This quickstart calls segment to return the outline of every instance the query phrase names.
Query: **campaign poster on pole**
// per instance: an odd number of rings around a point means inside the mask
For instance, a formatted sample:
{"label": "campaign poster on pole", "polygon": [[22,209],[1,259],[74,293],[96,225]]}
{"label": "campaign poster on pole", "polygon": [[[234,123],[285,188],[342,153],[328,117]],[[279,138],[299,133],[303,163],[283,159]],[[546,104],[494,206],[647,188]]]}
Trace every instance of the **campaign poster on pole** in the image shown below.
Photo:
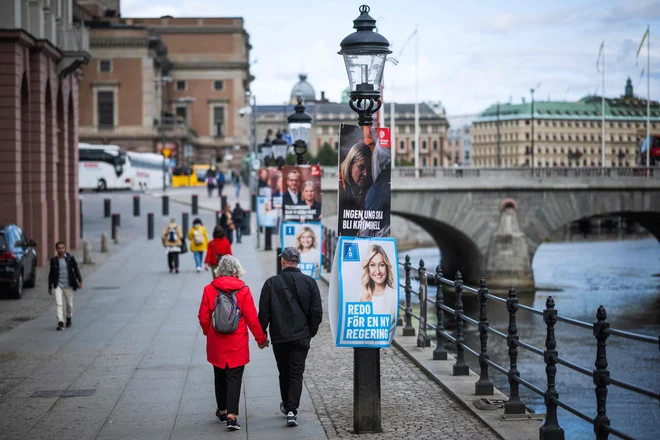
{"label": "campaign poster on pole", "polygon": [[300,252],[300,263],[298,266],[301,272],[315,279],[320,279],[322,259],[322,227],[321,223],[312,223],[284,222],[281,227],[282,231],[281,236],[281,248],[290,247],[294,247]]}
{"label": "campaign poster on pole", "polygon": [[377,130],[370,126],[361,127],[342,124],[340,130],[338,213],[338,230],[340,236],[385,237],[390,236],[390,209],[391,159],[389,137],[389,131]]}
{"label": "campaign poster on pole", "polygon": [[337,347],[352,347],[385,348],[389,347],[396,331],[399,305],[399,276],[397,264],[398,256],[395,239],[382,237],[340,237],[337,249],[339,299],[338,304],[337,328],[335,337]]}
{"label": "campaign poster on pole", "polygon": [[282,217],[283,222],[319,222],[321,219],[321,168],[317,165],[300,165],[296,166],[284,166],[282,169],[283,182],[282,201],[283,212]]}
{"label": "campaign poster on pole", "polygon": [[276,167],[261,167],[258,171],[258,181],[257,185],[258,189],[257,196],[276,197],[281,196],[282,180],[282,172]]}
{"label": "campaign poster on pole", "polygon": [[271,197],[261,196],[257,196],[257,221],[259,227],[276,227],[279,219],[280,210],[273,207],[273,205]]}

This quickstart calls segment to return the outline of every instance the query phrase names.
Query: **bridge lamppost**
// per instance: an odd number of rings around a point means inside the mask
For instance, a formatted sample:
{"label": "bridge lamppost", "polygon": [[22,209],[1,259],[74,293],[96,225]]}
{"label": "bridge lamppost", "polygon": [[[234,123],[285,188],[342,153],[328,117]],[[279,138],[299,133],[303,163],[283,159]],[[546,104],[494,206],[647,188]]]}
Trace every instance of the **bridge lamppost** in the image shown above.
{"label": "bridge lamppost", "polygon": [[295,107],[295,113],[291,114],[287,119],[289,129],[293,142],[294,151],[297,157],[297,164],[302,165],[305,161],[304,156],[308,147],[307,143],[313,121],[311,116],[305,112],[305,105],[304,105],[301,97],[298,97],[298,103]]}
{"label": "bridge lamppost", "polygon": [[[382,104],[380,91],[387,54],[391,54],[388,40],[381,34],[374,32],[376,21],[368,14],[370,10],[369,6],[363,5],[359,7],[360,15],[353,22],[355,31],[342,40],[339,54],[343,56],[350,86],[349,105],[352,110],[357,113],[359,126],[373,126],[373,114],[377,112]],[[354,432],[358,434],[365,432],[381,432],[380,352],[378,348],[354,348],[354,391],[353,412]]]}

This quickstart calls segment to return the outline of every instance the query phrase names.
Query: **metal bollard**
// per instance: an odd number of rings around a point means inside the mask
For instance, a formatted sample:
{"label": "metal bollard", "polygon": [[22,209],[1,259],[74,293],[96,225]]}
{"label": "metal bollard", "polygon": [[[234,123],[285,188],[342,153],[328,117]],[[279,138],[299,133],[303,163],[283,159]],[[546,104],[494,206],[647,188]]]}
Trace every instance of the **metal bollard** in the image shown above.
{"label": "metal bollard", "polygon": [[488,330],[489,326],[487,310],[487,300],[488,290],[486,286],[486,280],[482,277],[480,281],[480,288],[478,292],[478,297],[480,302],[479,329],[481,348],[479,357],[480,371],[480,378],[475,384],[475,394],[480,395],[492,395],[494,391],[493,386],[489,379],[488,366],[489,355],[487,347],[488,339]]}
{"label": "metal bollard", "polygon": [[162,215],[164,216],[168,216],[169,214],[169,196],[165,195],[163,195],[162,198]]}
{"label": "metal bollard", "polygon": [[403,336],[415,336],[415,330],[412,325],[412,321],[411,294],[411,270],[412,266],[409,255],[406,255],[405,260],[404,266],[405,276],[405,299],[406,303],[405,310],[405,324],[403,330]]}
{"label": "metal bollard", "polygon": [[91,244],[89,240],[83,240],[83,264],[93,264],[93,262],[91,256],[92,251],[91,250]]}
{"label": "metal bollard", "polygon": [[139,217],[140,215],[140,197],[139,195],[135,195],[133,198],[133,214],[135,217]]}
{"label": "metal bollard", "polygon": [[199,208],[198,201],[198,196],[197,194],[193,194],[192,197],[192,203],[191,201],[192,209],[192,215],[198,215],[198,206]]}
{"label": "metal bollard", "polygon": [[108,246],[108,237],[106,233],[102,233],[101,238],[101,253],[106,253],[109,251]]}
{"label": "metal bollard", "polygon": [[257,194],[255,193],[251,193],[251,211],[256,211],[257,207]]}
{"label": "metal bollard", "polygon": [[469,366],[465,363],[464,354],[465,350],[463,346],[464,342],[463,327],[463,319],[460,315],[464,314],[462,298],[463,286],[462,274],[457,270],[454,283],[456,296],[455,309],[456,328],[455,333],[456,362],[453,366],[453,375],[458,376],[469,375]]}
{"label": "metal bollard", "polygon": [[113,241],[116,240],[116,233],[119,227],[120,223],[120,214],[116,213],[112,214],[111,221],[111,232]]}
{"label": "metal bollard", "polygon": [[154,239],[154,213],[149,212],[147,218],[147,233],[149,241]]}
{"label": "metal bollard", "polygon": [[273,250],[272,249],[272,232],[274,228],[270,227],[265,227],[265,232],[264,230],[265,236],[265,245],[264,250],[269,251]]}
{"label": "metal bollard", "polygon": [[444,347],[444,339],[442,335],[444,332],[444,312],[442,308],[444,304],[443,287],[441,280],[443,276],[441,267],[439,264],[436,268],[435,280],[436,286],[436,317],[437,321],[436,328],[436,347],[433,352],[433,360],[447,360],[448,353]]}
{"label": "metal bollard", "polygon": [[182,215],[182,232],[186,237],[189,230],[189,213],[185,212]]}
{"label": "metal bollard", "polygon": [[517,366],[518,347],[516,343],[519,339],[517,329],[516,316],[518,300],[515,290],[512,286],[509,290],[508,297],[505,304],[509,314],[509,324],[507,330],[507,341],[510,366],[508,373],[508,381],[510,389],[508,401],[505,403],[504,414],[525,414],[525,404],[520,400],[519,389],[519,384],[514,378],[514,376],[520,376]]}
{"label": "metal bollard", "polygon": [[557,342],[555,336],[555,325],[557,321],[557,312],[554,299],[551,296],[546,299],[546,308],[543,312],[543,319],[546,325],[546,333],[545,350],[543,356],[546,366],[547,389],[544,394],[544,399],[546,407],[546,416],[544,424],[539,429],[540,439],[545,440],[564,440],[564,430],[560,427],[557,416],[557,410],[558,406],[553,399],[558,399],[559,395],[556,389],[555,384],[557,368],[556,368],[558,353],[556,349]]}
{"label": "metal bollard", "polygon": [[601,305],[598,309],[596,314],[597,320],[593,325],[593,334],[597,341],[597,348],[595,364],[596,370],[593,371],[597,405],[597,415],[594,420],[594,430],[597,440],[608,439],[608,433],[604,428],[610,425],[610,420],[607,414],[606,406],[608,393],[607,389],[610,373],[608,369],[607,350],[607,339],[609,335],[606,331],[610,326],[607,317],[606,309]]}
{"label": "metal bollard", "polygon": [[221,221],[222,212],[223,211],[216,211],[216,226],[221,224],[220,219]]}
{"label": "metal bollard", "polygon": [[83,214],[83,207],[82,200],[79,200],[79,222],[80,238],[83,238],[83,219],[84,221]]}
{"label": "metal bollard", "polygon": [[417,347],[430,347],[430,340],[427,336],[427,322],[428,313],[427,315],[428,305],[428,280],[424,260],[420,259],[418,271],[419,281],[419,290],[418,295],[420,308],[419,315],[419,324],[417,336]]}
{"label": "metal bollard", "polygon": [[276,250],[276,273],[279,274],[282,272],[281,260],[280,259],[279,255],[281,254],[282,250],[282,248],[281,247],[277,247]]}
{"label": "metal bollard", "polygon": [[249,210],[245,210],[244,228],[243,233],[244,236],[247,236],[251,235],[251,211]]}
{"label": "metal bollard", "polygon": [[221,197],[221,209],[224,213],[225,208],[227,205],[227,196],[223,194]]}
{"label": "metal bollard", "polygon": [[109,218],[111,215],[111,199],[109,198],[104,198],[104,216],[105,218]]}
{"label": "metal bollard", "polygon": [[119,244],[120,240],[120,227],[118,226],[117,225],[114,229],[114,236],[113,238],[114,244]]}

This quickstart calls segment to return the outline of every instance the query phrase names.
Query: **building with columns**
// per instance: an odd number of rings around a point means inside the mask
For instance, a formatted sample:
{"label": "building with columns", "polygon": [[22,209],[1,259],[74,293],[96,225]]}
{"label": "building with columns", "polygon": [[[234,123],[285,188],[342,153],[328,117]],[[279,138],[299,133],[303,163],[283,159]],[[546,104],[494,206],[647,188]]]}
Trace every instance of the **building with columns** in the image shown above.
{"label": "building with columns", "polygon": [[[334,103],[327,100],[323,91],[318,99],[313,87],[307,80],[307,75],[301,74],[298,82],[293,86],[288,102],[295,101],[297,96],[302,96],[306,107],[306,111],[314,120],[310,135],[309,144],[311,154],[317,154],[319,149],[326,143],[335,149],[339,149],[339,130],[341,124],[357,124],[357,115],[350,109],[348,102]],[[447,135],[449,125],[443,113],[426,103],[420,103],[420,167],[444,166],[448,164],[445,152]],[[395,146],[395,160],[402,165],[412,165],[414,160],[414,104],[395,104],[395,129],[393,135]],[[288,116],[294,112],[294,106],[289,104],[283,105],[257,105],[258,140],[261,144],[270,133],[271,141],[276,131],[286,129]],[[391,120],[391,104],[387,103],[381,110],[381,126],[389,128]]]}
{"label": "building with columns", "polygon": [[[530,167],[533,159],[534,167],[625,167],[646,164],[640,152],[642,141],[646,136],[647,101],[634,95],[631,80],[627,79],[623,96],[605,99],[605,163],[602,163],[601,96],[588,96],[576,102],[535,101],[532,121],[532,103],[492,105],[475,119],[472,126],[473,165],[479,167]],[[660,132],[660,102],[650,101],[650,130],[652,134]]]}
{"label": "building with columns", "polygon": [[154,18],[123,18],[111,0],[88,0],[88,4],[94,4],[95,16],[89,21],[92,62],[85,67],[80,97],[81,115],[80,141],[96,144],[102,143],[115,144],[129,151],[160,152],[164,141],[178,164],[207,163],[231,151],[237,164],[249,148],[249,118],[239,117],[239,109],[248,104],[247,94],[252,77],[249,70],[249,36],[244,27],[243,19],[235,17],[176,18],[169,16]]}
{"label": "building with columns", "polygon": [[78,126],[79,112],[78,101],[82,67],[90,61],[87,28],[83,25],[84,12],[74,0],[3,0],[0,5],[0,142],[0,224],[17,223],[23,230],[27,239],[35,239],[39,246],[39,265],[44,265],[53,251],[55,242],[61,240],[70,248],[78,247],[80,234],[78,184]]}

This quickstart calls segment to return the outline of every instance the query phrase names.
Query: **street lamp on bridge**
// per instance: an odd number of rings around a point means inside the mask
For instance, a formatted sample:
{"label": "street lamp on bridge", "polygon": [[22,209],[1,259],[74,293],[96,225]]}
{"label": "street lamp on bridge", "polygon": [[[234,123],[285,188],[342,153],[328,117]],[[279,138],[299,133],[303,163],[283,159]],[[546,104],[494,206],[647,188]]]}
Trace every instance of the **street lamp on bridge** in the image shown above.
{"label": "street lamp on bridge", "polygon": [[[353,21],[356,31],[344,38],[340,44],[341,49],[338,53],[344,57],[350,88],[349,105],[352,110],[357,113],[359,126],[373,126],[373,114],[377,112],[382,104],[380,92],[385,63],[388,55],[392,53],[389,49],[389,42],[383,35],[375,32],[376,22],[369,14],[370,8],[366,4],[359,7],[360,15]],[[381,419],[380,353],[379,348],[354,348],[354,386],[353,413],[354,433],[359,434],[365,432],[382,432]]]}
{"label": "street lamp on bridge", "polygon": [[307,150],[308,146],[307,144],[312,124],[312,117],[305,112],[305,107],[301,97],[298,97],[298,103],[295,107],[295,113],[292,114],[287,118],[289,130],[292,138],[294,151],[297,157],[297,164],[302,165],[305,161],[304,156]]}

